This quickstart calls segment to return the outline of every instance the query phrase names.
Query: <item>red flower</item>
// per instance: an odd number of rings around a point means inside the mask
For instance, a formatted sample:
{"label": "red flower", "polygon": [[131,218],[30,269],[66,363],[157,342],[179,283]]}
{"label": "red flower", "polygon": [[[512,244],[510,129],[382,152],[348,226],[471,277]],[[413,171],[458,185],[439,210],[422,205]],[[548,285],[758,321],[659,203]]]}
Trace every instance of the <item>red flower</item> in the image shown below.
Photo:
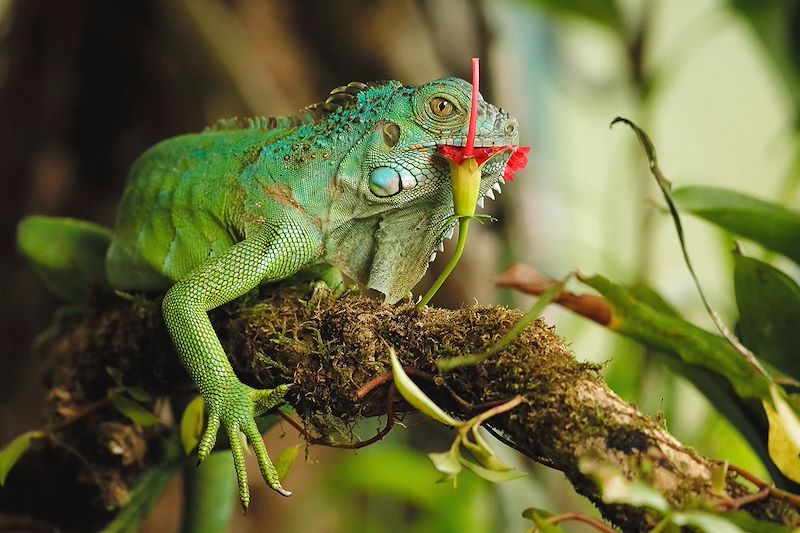
{"label": "red flower", "polygon": [[[514,174],[526,166],[528,160],[526,154],[530,152],[530,147],[512,146],[494,146],[490,147],[475,147],[473,150],[473,156],[479,166],[486,162],[489,158],[498,153],[509,149],[512,153],[505,167],[503,176],[506,181],[510,181],[514,179]],[[461,165],[465,157],[465,147],[460,147],[449,145],[439,145],[438,148],[441,155],[457,165]]]}
{"label": "red flower", "polygon": [[522,169],[526,166],[528,161],[527,156],[531,149],[529,146],[518,146],[514,147],[510,147],[512,151],[512,154],[508,161],[504,170],[504,177],[505,181],[512,181],[516,172]]}

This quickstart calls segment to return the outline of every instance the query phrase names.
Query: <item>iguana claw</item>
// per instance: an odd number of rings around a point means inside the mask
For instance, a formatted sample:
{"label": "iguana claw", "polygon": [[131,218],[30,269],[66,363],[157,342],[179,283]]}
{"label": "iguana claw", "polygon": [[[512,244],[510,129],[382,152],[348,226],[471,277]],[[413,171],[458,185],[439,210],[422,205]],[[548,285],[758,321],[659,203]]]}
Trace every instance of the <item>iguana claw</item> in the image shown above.
{"label": "iguana claw", "polygon": [[281,385],[273,389],[254,389],[238,382],[222,396],[216,395],[205,400],[209,410],[207,426],[198,446],[198,458],[200,463],[206,459],[214,446],[220,425],[225,426],[237,477],[240,501],[245,512],[249,506],[250,499],[244,455],[245,444],[239,435],[243,435],[252,448],[256,456],[260,470],[264,479],[271,488],[283,496],[289,497],[292,493],[282,487],[276,470],[270,459],[262,436],[255,422],[255,417],[261,415],[281,403],[291,385]]}

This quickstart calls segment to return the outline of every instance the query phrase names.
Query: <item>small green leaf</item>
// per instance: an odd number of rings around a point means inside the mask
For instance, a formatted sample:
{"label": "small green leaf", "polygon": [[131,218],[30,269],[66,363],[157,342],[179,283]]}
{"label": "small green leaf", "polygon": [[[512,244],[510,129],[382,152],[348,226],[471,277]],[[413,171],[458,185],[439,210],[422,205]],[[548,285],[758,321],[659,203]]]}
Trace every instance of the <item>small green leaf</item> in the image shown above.
{"label": "small green leaf", "polygon": [[288,447],[280,453],[274,462],[274,465],[281,483],[284,483],[292,467],[295,463],[298,457],[300,449],[302,449],[303,444],[297,444]]}
{"label": "small green leaf", "polygon": [[526,476],[525,473],[508,468],[504,470],[498,470],[486,468],[474,462],[468,460],[462,457],[460,461],[462,465],[466,466],[470,470],[480,477],[490,482],[497,483],[518,479]]}
{"label": "small green leaf", "polygon": [[725,493],[729,462],[725,461],[711,469],[711,480],[712,490],[716,493],[721,495]]}
{"label": "small green leaf", "polygon": [[44,437],[45,434],[41,431],[29,431],[20,435],[14,439],[0,451],[0,486],[4,485],[9,473],[19,459],[29,447],[32,440]]}
{"label": "small green leaf", "polygon": [[721,188],[700,186],[680,187],[671,194],[675,204],[680,210],[689,212],[729,231],[735,234],[752,240],[771,250],[778,252],[800,264],[800,213],[775,203],[758,199],[739,192]]}
{"label": "small green leaf", "polygon": [[800,378],[800,359],[796,355],[797,347],[800,343],[800,288],[794,280],[776,268],[762,261],[734,253],[734,283],[736,299],[740,317],[737,328],[743,342],[756,352],[758,356],[793,378]]}
{"label": "small green leaf", "polygon": [[22,219],[17,228],[17,244],[22,255],[27,259],[49,290],[68,303],[85,304],[93,288],[101,287],[109,289],[105,273],[105,256],[113,234],[110,230],[87,221],[58,217],[33,216]]}
{"label": "small green leaf", "polygon": [[641,507],[647,507],[665,513],[669,511],[670,507],[668,503],[657,490],[639,481],[631,481],[625,478],[617,468],[589,459],[584,459],[579,462],[579,468],[581,472],[594,478],[601,490],[603,501],[607,503],[621,503]]}
{"label": "small green leaf", "polygon": [[148,402],[152,400],[152,396],[145,390],[142,387],[125,387],[125,391],[135,400],[139,402]]}
{"label": "small green leaf", "polygon": [[640,482],[633,482],[623,483],[624,478],[621,477],[609,482],[603,487],[603,501],[610,503],[625,503],[636,506],[647,507],[663,511],[668,507],[667,502],[659,492],[645,484]]}
{"label": "small green leaf", "polygon": [[202,396],[198,395],[191,401],[187,405],[182,414],[180,425],[180,435],[184,452],[187,456],[193,451],[198,444],[204,427],[204,402]]}
{"label": "small green leaf", "polygon": [[439,452],[429,453],[428,456],[437,471],[445,475],[438,481],[440,482],[452,480],[455,487],[455,485],[458,474],[462,471],[460,448],[460,438],[456,438],[450,448],[447,452]]}
{"label": "small green leaf", "polygon": [[106,366],[106,371],[113,381],[118,387],[123,387],[123,379],[121,371],[118,369],[110,366]]}
{"label": "small green leaf", "polygon": [[797,533],[797,529],[788,527],[773,523],[758,520],[745,511],[728,512],[723,515],[727,520],[735,524],[748,533]]}
{"label": "small green leaf", "polygon": [[141,426],[153,426],[163,424],[158,418],[138,403],[126,397],[118,395],[113,395],[110,399],[118,411],[135,423]]}
{"label": "small green leaf", "polygon": [[666,516],[661,525],[689,526],[705,533],[786,533],[794,530],[785,527],[757,520],[745,512],[717,512],[693,510],[681,511],[673,509],[658,491],[640,481],[631,481],[625,478],[616,467],[590,459],[582,459],[579,464],[580,471],[594,478],[601,490],[603,500],[607,503],[620,503],[651,508]]}
{"label": "small green leaf", "polygon": [[[462,444],[478,461],[484,468],[498,472],[507,472],[512,471],[512,468],[501,461],[490,448],[488,444],[482,437],[479,432],[480,424],[476,423],[471,427],[469,432],[463,432]],[[471,433],[473,440],[468,439]],[[519,473],[519,478],[525,474]]]}
{"label": "small green leaf", "polygon": [[698,511],[683,511],[681,512],[674,512],[669,515],[670,521],[679,526],[691,526],[705,533],[747,533],[732,522],[723,514],[716,515],[708,512]]}
{"label": "small green leaf", "polygon": [[547,511],[535,508],[529,508],[522,511],[522,516],[534,522],[537,527],[537,530],[541,533],[563,533],[564,530],[555,525],[548,522],[547,519],[555,515]]}
{"label": "small green leaf", "polygon": [[555,515],[553,513],[547,510],[531,507],[526,509],[521,512],[522,517],[530,520],[534,520],[534,517],[538,515],[539,519],[547,519]]}
{"label": "small green leaf", "polygon": [[453,427],[458,426],[459,422],[447,414],[426,395],[416,385],[405,372],[397,357],[396,352],[390,347],[389,349],[394,382],[397,389],[406,401],[421,412],[442,423]]}
{"label": "small green leaf", "polygon": [[769,432],[768,447],[770,456],[775,464],[786,477],[800,484],[800,419],[797,412],[784,397],[784,392],[776,385],[772,385],[771,390],[772,405],[766,399],[763,404],[769,423]]}

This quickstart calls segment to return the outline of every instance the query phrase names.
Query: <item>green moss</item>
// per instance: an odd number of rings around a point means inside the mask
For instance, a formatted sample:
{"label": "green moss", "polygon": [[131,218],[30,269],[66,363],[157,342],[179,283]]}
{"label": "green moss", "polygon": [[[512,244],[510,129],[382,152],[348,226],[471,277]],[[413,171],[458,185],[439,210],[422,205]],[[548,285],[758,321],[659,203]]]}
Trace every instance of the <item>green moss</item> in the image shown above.
{"label": "green moss", "polygon": [[[385,414],[388,384],[377,386],[363,400],[356,397],[358,389],[390,369],[387,346],[395,347],[402,364],[419,370],[413,378],[439,405],[459,417],[475,415],[469,408],[523,394],[526,402],[512,411],[492,419],[492,426],[521,453],[565,472],[577,491],[588,496],[623,529],[634,531],[653,524],[654,516],[641,510],[602,504],[595,484],[578,472],[577,463],[587,452],[599,453],[633,478],[654,479],[651,469],[670,467],[686,479],[679,489],[665,495],[677,508],[709,495],[706,481],[684,473],[653,445],[653,436],[664,432],[659,421],[637,414],[605,388],[599,375],[600,366],[577,362],[553,328],[539,321],[527,327],[513,344],[487,361],[442,375],[436,369],[435,360],[441,356],[482,352],[503,336],[520,319],[520,311],[484,306],[472,306],[454,310],[419,308],[410,303],[391,306],[350,293],[337,297],[322,289],[311,295],[308,284],[268,286],[210,314],[234,367],[242,380],[252,385],[268,387],[291,380],[297,386],[287,397],[309,430],[325,439],[341,441],[352,438],[352,425],[366,417]],[[105,366],[113,366],[122,372],[127,384],[141,386],[155,396],[191,394],[193,390],[173,350],[161,319],[159,299],[125,299],[107,295],[96,299],[85,316],[65,322],[46,348],[50,364],[46,383],[65,394],[51,396],[48,405],[51,420],[59,420],[58,410],[66,404],[75,409],[104,397],[110,384]],[[62,436],[72,446],[80,445],[93,468],[99,465],[108,472],[123,472],[126,481],[154,455],[148,452],[141,465],[124,466],[86,443],[98,433],[98,423],[116,416],[112,410],[105,410],[73,427]],[[607,396],[604,403],[588,401],[577,392],[589,385]],[[148,450],[156,449],[160,436],[144,434]],[[765,506],[760,515],[786,513],[784,508]],[[395,403],[396,412],[411,409],[403,402]],[[694,451],[682,451],[695,458]]]}

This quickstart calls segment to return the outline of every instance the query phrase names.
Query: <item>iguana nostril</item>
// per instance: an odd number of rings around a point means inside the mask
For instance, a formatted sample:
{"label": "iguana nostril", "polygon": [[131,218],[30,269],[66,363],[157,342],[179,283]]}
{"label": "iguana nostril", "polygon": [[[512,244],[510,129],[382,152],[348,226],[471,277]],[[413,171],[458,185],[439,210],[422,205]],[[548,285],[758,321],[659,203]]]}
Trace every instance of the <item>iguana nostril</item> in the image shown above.
{"label": "iguana nostril", "polygon": [[398,125],[394,123],[387,123],[383,128],[383,136],[384,142],[388,148],[392,148],[398,143],[400,135],[400,129]]}
{"label": "iguana nostril", "polygon": [[516,135],[517,129],[517,125],[516,121],[510,121],[506,123],[505,129],[505,133],[510,136],[512,136]]}

